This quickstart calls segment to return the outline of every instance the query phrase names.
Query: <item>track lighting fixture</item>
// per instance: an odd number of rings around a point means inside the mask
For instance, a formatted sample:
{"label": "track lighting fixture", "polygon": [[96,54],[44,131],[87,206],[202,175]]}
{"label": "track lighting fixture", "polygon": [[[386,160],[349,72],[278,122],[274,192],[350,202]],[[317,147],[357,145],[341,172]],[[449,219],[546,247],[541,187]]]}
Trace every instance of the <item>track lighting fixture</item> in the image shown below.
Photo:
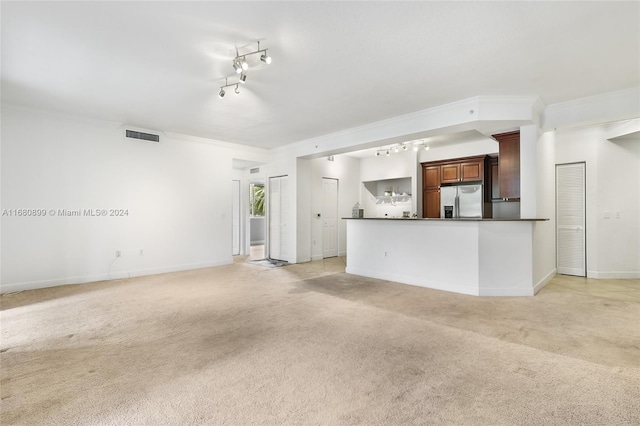
{"label": "track lighting fixture", "polygon": [[255,51],[240,55],[236,46],[236,56],[232,64],[235,71],[239,74],[249,69],[249,65],[245,57],[256,54],[261,54],[260,59],[263,62],[267,64],[271,64],[272,60],[268,53],[268,49],[261,49],[259,40],[257,43],[259,48]]}
{"label": "track lighting fixture", "polygon": [[268,54],[268,49],[261,49],[259,40],[258,42],[257,40],[258,50],[240,55],[237,46],[236,49],[236,57],[233,59],[232,64],[234,71],[239,74],[237,83],[233,83],[229,84],[227,78],[225,78],[225,85],[220,87],[219,97],[221,98],[225,96],[225,88],[235,86],[234,92],[238,94],[240,93],[239,88],[239,84],[245,84],[247,79],[245,71],[249,69],[249,63],[247,60],[247,56],[256,54],[260,54],[260,60],[267,64],[271,64],[271,58]]}
{"label": "track lighting fixture", "polygon": [[221,86],[219,94],[218,93],[219,98],[223,98],[224,97],[226,93],[224,89],[228,87],[232,87],[236,86],[235,87],[234,93],[238,94],[240,93],[239,88],[239,82],[229,84],[228,82],[228,78],[225,78],[225,85]]}
{"label": "track lighting fixture", "polygon": [[425,142],[425,140],[420,140],[416,141],[404,142],[385,147],[381,147],[376,150],[375,156],[380,157],[383,153],[387,156],[390,156],[391,153],[408,152],[410,147],[413,152],[417,152],[421,149],[429,150],[429,146]]}

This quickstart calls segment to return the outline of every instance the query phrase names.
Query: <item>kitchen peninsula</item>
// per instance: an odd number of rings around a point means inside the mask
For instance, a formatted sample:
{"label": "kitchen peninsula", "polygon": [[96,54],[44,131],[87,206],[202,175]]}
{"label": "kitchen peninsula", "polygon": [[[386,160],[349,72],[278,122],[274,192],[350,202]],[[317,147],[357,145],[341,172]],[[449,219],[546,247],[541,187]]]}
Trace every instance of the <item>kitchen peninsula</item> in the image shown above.
{"label": "kitchen peninsula", "polygon": [[346,273],[465,294],[483,296],[532,296],[544,286],[545,282],[533,283],[533,231],[536,222],[544,219],[428,219],[344,218],[347,222],[347,248]]}

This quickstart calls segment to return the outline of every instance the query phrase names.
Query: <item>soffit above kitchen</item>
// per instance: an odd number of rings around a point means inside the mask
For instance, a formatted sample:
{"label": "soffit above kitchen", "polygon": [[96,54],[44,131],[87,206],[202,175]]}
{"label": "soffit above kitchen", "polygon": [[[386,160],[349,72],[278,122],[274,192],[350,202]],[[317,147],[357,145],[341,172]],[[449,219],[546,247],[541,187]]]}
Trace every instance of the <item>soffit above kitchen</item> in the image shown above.
{"label": "soffit above kitchen", "polygon": [[[547,105],[640,85],[640,2],[54,2],[2,2],[2,103],[131,124],[140,128],[184,134],[264,148],[275,148],[476,96],[494,95],[537,96]],[[218,98],[219,87],[235,75],[231,63],[237,51],[254,51],[257,41],[269,49],[273,64],[248,70],[248,79],[240,94],[228,93],[223,100]]]}

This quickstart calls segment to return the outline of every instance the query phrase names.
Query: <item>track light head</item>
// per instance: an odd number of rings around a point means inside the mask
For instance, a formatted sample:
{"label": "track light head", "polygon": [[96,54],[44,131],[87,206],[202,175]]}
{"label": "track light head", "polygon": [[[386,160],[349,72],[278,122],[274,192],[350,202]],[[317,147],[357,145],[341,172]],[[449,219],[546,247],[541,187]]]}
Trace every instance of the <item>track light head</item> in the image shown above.
{"label": "track light head", "polygon": [[402,147],[403,151],[407,151],[408,147],[408,146],[407,144],[403,144]]}
{"label": "track light head", "polygon": [[223,88],[221,88],[218,96],[220,97],[218,98],[222,98],[224,97],[226,93]]}
{"label": "track light head", "polygon": [[428,145],[425,145],[424,148],[427,152],[429,149],[430,149]]}
{"label": "track light head", "polygon": [[273,59],[269,56],[268,56],[266,51],[261,55],[260,60],[263,62],[267,64],[271,64],[272,60]]}
{"label": "track light head", "polygon": [[239,85],[237,84],[236,83],[236,87],[234,91],[237,95],[238,94],[240,93],[239,89]]}
{"label": "track light head", "polygon": [[241,67],[243,71],[244,71],[248,70],[249,66],[247,62],[244,57],[243,57],[241,61],[240,62]]}
{"label": "track light head", "polygon": [[244,84],[245,84],[247,77],[245,73],[241,73],[239,79],[239,83]]}
{"label": "track light head", "polygon": [[239,58],[235,58],[233,62],[233,67],[236,72],[238,74],[242,72],[242,66],[240,62]]}
{"label": "track light head", "polygon": [[381,155],[380,151],[376,151],[375,155],[378,157]]}
{"label": "track light head", "polygon": [[413,151],[416,152],[419,150],[419,146],[418,145],[414,145],[413,147]]}
{"label": "track light head", "polygon": [[386,151],[386,156],[389,156],[390,155],[390,151],[388,148]]}
{"label": "track light head", "polygon": [[399,152],[399,147],[397,146],[394,147],[394,152],[397,153]]}

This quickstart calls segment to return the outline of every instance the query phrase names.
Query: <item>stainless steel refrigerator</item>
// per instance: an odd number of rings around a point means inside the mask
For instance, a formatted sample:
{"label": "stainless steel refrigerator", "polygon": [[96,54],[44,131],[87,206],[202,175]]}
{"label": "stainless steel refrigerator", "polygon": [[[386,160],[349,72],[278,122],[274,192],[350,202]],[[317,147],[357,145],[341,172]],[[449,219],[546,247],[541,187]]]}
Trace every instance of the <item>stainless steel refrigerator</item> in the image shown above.
{"label": "stainless steel refrigerator", "polygon": [[483,200],[482,184],[474,184],[472,185],[467,185],[445,186],[441,187],[440,192],[441,218],[482,218]]}

